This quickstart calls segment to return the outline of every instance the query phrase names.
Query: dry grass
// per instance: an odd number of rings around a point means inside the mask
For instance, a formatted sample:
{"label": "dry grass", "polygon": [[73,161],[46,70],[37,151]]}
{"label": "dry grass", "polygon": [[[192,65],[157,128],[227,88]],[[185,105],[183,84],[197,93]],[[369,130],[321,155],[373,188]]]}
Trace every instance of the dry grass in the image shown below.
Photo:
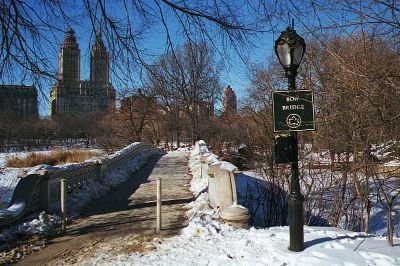
{"label": "dry grass", "polygon": [[17,168],[30,167],[41,164],[55,165],[59,165],[69,163],[75,163],[82,162],[93,157],[100,156],[102,153],[93,151],[71,150],[56,150],[46,154],[32,153],[25,158],[21,158],[17,156],[11,158],[7,160],[6,167],[13,167]]}

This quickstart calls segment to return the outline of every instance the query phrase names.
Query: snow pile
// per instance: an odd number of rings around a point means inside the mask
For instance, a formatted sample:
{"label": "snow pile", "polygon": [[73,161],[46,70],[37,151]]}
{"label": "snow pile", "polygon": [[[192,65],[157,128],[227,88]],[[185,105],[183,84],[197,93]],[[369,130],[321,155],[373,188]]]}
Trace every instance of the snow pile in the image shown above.
{"label": "snow pile", "polygon": [[9,227],[1,231],[0,236],[0,252],[3,248],[7,248],[7,243],[16,242],[20,238],[26,238],[27,236],[38,235],[48,235],[56,232],[56,228],[59,228],[61,224],[61,220],[59,216],[53,215],[49,215],[44,212],[41,212],[38,217],[30,221]]}
{"label": "snow pile", "polygon": [[24,153],[0,153],[0,208],[6,208],[11,200],[15,188],[19,180],[18,176],[22,176],[27,169],[19,168],[7,168],[6,165],[7,160],[12,157],[21,155]]}
{"label": "snow pile", "polygon": [[361,233],[355,233],[329,228],[305,227],[305,239],[306,249],[302,252],[295,253],[288,250],[289,236],[288,227],[274,227],[267,229],[256,229],[252,228],[249,230],[235,229],[206,216],[193,219],[187,228],[183,231],[182,235],[168,239],[157,245],[157,250],[146,254],[133,253],[110,258],[106,253],[99,254],[97,258],[92,260],[89,264],[104,265],[303,265],[307,266],[312,265],[400,265],[399,247],[387,247],[386,240],[379,237],[366,236]]}
{"label": "snow pile", "polygon": [[[373,197],[371,212],[369,230],[370,233],[381,235],[387,237],[387,211],[381,202],[375,200],[377,199]],[[399,223],[400,215],[400,199],[398,196],[393,203],[392,216],[393,229],[393,233],[395,237],[400,238],[400,221]]]}
{"label": "snow pile", "polygon": [[212,153],[207,153],[203,156],[206,156],[206,160],[208,164],[213,164],[219,162],[218,158],[219,158],[218,156]]}
{"label": "snow pile", "polygon": [[208,149],[204,141],[200,140],[201,141],[196,142],[195,146],[191,153],[189,163],[189,167],[192,174],[191,189],[196,196],[203,192],[207,189],[208,185],[207,175],[206,171],[206,167],[203,166],[202,161],[202,155],[204,158],[208,154]]}
{"label": "snow pile", "polygon": [[46,214],[46,212],[41,212],[38,217],[37,219],[34,219],[30,221],[17,226],[18,227],[18,231],[23,232],[30,235],[37,234],[47,234],[51,231],[58,227],[61,223],[61,220],[59,216],[51,215]]}
{"label": "snow pile", "polygon": [[110,159],[114,158],[118,156],[122,155],[127,152],[134,147],[140,144],[140,142],[135,142],[133,143],[132,143],[120,150],[119,150],[116,152],[108,156],[107,158]]}
{"label": "snow pile", "polygon": [[319,152],[314,152],[310,150],[305,150],[304,158],[303,163],[308,163],[313,162],[311,163],[316,163],[324,165],[327,165],[332,163],[332,159],[334,159],[337,161],[341,159],[345,160],[344,159],[339,157],[337,154],[332,154],[327,150],[323,150]]}
{"label": "snow pile", "polygon": [[222,160],[220,167],[221,170],[225,170],[231,172],[236,171],[239,169],[236,166],[229,162],[223,161]]}
{"label": "snow pile", "polygon": [[19,180],[18,176],[20,176],[24,173],[24,169],[10,168],[1,168],[0,166],[0,208],[6,208],[8,205],[12,198],[13,193],[17,184]]}
{"label": "snow pile", "polygon": [[186,206],[188,209],[189,210],[185,213],[189,220],[192,220],[193,218],[194,217],[200,213],[208,212],[209,213],[213,215],[214,215],[214,210],[210,210],[208,204],[208,194],[207,192],[203,192],[198,196],[196,200],[186,205]]}
{"label": "snow pile", "polygon": [[191,151],[191,147],[181,147],[176,150],[176,151],[187,152]]}
{"label": "snow pile", "polygon": [[191,154],[196,155],[200,155],[206,153],[208,153],[209,152],[206,144],[205,141],[201,140],[200,140],[195,143],[195,148],[194,146],[193,153]]}
{"label": "snow pile", "polygon": [[66,164],[57,166],[53,166],[45,164],[42,164],[34,166],[30,168],[29,169],[26,173],[28,175],[32,174],[36,174],[38,171],[43,170],[52,171],[61,169],[65,169],[69,167],[74,166],[81,165],[78,163],[70,163]]}
{"label": "snow pile", "polygon": [[5,209],[0,209],[0,216],[4,217],[8,216],[12,216],[16,217],[20,215],[25,207],[25,202],[23,202],[17,201],[19,202],[14,202],[9,208]]}
{"label": "snow pile", "polygon": [[[197,141],[191,153],[189,163],[189,167],[191,171],[192,175],[191,188],[196,197],[201,193],[207,190],[208,186],[208,176],[206,164],[211,165],[215,163],[219,163],[218,156],[210,152],[207,147],[206,143],[202,140]],[[223,162],[224,167],[228,170],[232,169],[236,170],[235,166],[228,162]]]}
{"label": "snow pile", "polygon": [[398,154],[398,149],[399,145],[397,141],[390,141],[376,145],[371,145],[371,155],[372,155],[379,161],[384,162],[385,167],[386,166],[399,166],[400,162]]}

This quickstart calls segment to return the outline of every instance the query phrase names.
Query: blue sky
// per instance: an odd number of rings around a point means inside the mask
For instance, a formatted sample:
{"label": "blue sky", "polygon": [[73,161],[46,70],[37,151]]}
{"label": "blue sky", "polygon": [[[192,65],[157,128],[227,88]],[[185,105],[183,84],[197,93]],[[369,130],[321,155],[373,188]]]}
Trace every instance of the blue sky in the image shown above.
{"label": "blue sky", "polygon": [[[92,24],[93,22],[97,30],[104,23],[100,20],[90,20],[87,12],[83,7],[81,1],[66,2],[70,5],[66,11],[75,16],[75,22],[70,23],[58,22],[57,17],[53,18],[57,29],[51,32],[44,32],[43,46],[45,47],[45,55],[51,66],[56,71],[58,71],[59,49],[64,37],[64,33],[70,25],[75,31],[78,43],[81,50],[81,80],[89,79],[90,53],[90,48],[94,40],[94,34]],[[248,76],[249,66],[244,63],[229,45],[229,41],[221,44],[222,41],[217,39],[216,43],[217,49],[225,50],[225,62],[224,66],[221,70],[221,85],[225,88],[228,84],[235,90],[240,99],[244,96],[249,85]],[[133,13],[130,13],[131,21],[130,25],[136,30],[143,24],[143,35],[137,40],[148,55],[144,57],[147,63],[151,63],[159,56],[165,53],[167,40],[165,30],[160,21],[147,25],[148,21],[143,21]],[[274,34],[268,33],[271,28],[258,28],[259,31],[265,31],[265,33],[258,33],[257,38],[251,39],[255,45],[248,51],[241,54],[248,58],[247,63],[268,65],[268,61],[275,58],[273,50],[273,44],[274,40],[280,32]],[[182,31],[178,29],[178,22],[171,10],[164,12],[166,26],[167,26],[174,46],[183,45],[186,40],[182,37]],[[110,13],[116,20],[119,20],[126,24],[127,17],[120,1],[105,1],[106,5],[106,11]],[[43,94],[40,98],[40,112],[42,116],[47,115],[49,107],[45,96],[49,97],[49,92],[55,81],[48,79],[43,87]],[[240,1],[232,1],[232,5],[237,6],[238,20],[246,22],[252,18],[246,16],[248,7],[243,7]],[[132,87],[136,87],[140,85],[139,77],[127,85],[120,85],[112,75],[111,77],[112,81],[117,90],[122,89],[123,86]],[[158,14],[155,2],[150,2],[144,1],[143,4],[149,5],[151,12]],[[36,11],[41,15],[45,15],[45,12],[38,6]],[[212,23],[208,23],[207,28],[213,29],[217,28]],[[98,6],[93,9],[95,13],[100,13]],[[269,27],[269,23],[263,23],[261,27]],[[284,30],[286,26],[284,22],[279,29]],[[26,84],[30,83],[28,78],[22,81]],[[92,4],[99,2],[93,1],[88,1]],[[105,41],[106,46],[109,46],[107,41]],[[117,7],[115,3],[120,4]]]}
{"label": "blue sky", "polygon": [[[274,39],[278,37],[280,31],[284,30],[289,23],[290,19],[294,19],[297,32],[305,38],[306,42],[311,39],[323,41],[324,36],[348,36],[360,30],[365,24],[359,22],[368,18],[357,13],[359,11],[343,11],[343,4],[324,0],[307,2],[301,1],[265,1],[264,4],[271,4],[264,10],[259,1],[248,1],[246,6],[241,0],[225,2],[235,9],[235,15],[232,19],[251,23],[254,17],[262,20],[258,25],[258,37],[248,39],[255,44],[246,54],[249,64],[259,64],[268,65],[270,60],[275,60],[273,48]],[[48,31],[44,30],[42,37],[45,57],[50,63],[52,69],[58,71],[58,56],[60,45],[64,38],[64,33],[69,26],[74,28],[81,51],[81,80],[89,78],[90,47],[94,39],[94,34],[91,22],[95,25],[95,29],[104,24],[100,15],[91,21],[83,5],[82,1],[64,1],[68,6],[65,11],[74,16],[74,21],[67,23],[61,21],[58,13],[47,21],[54,24],[56,30]],[[145,56],[146,63],[150,63],[166,51],[166,34],[161,22],[156,20],[149,22],[133,11],[135,9],[130,6],[125,10],[122,5],[123,1],[96,1],[88,0],[93,12],[99,15],[100,12],[99,3],[105,3],[105,10],[118,21],[124,23],[126,27],[130,26],[135,30],[144,30],[140,38],[135,35],[139,44],[149,55]],[[243,97],[249,85],[248,76],[249,65],[245,65],[231,47],[225,43],[226,56],[225,68],[221,69],[221,85],[225,87],[229,84],[237,92],[239,99]],[[138,4],[147,6],[150,16],[158,16],[162,10],[165,16],[165,22],[171,35],[174,46],[181,45],[186,42],[178,28],[178,22],[173,12],[163,1],[126,1],[128,5]],[[37,13],[36,22],[40,24],[43,17],[46,21],[46,8],[41,1],[28,0],[17,4],[29,3],[34,7],[31,12]],[[3,76],[3,81],[13,84],[32,84],[28,77],[24,79],[26,72],[14,70],[21,79],[15,78],[7,81]],[[129,87],[136,87],[140,85],[139,78],[134,77],[132,82],[122,85],[118,84],[112,76],[112,81],[116,88]],[[225,3],[211,0],[193,1],[176,2],[202,6],[208,3]],[[42,94],[40,109],[41,115],[48,114],[48,103]],[[43,87],[44,95],[48,96],[51,87],[56,81],[48,79]],[[207,22],[207,29],[216,30],[215,24]],[[221,41],[216,33],[216,46],[221,49]],[[130,15],[131,21],[127,23],[126,11]],[[373,23],[368,25],[377,25],[373,19],[369,18]],[[384,24],[389,30],[394,28]],[[391,13],[386,15],[390,21]],[[159,4],[161,9],[156,9]],[[110,47],[106,41],[106,46]],[[276,30],[273,34],[272,29]]]}
{"label": "blue sky", "polygon": [[[228,46],[227,52],[228,56],[224,58],[226,65],[221,70],[221,85],[225,87],[230,84],[237,94],[239,99],[243,98],[249,85],[248,76],[248,68],[245,64],[233,50]],[[90,49],[94,39],[92,28],[87,17],[82,16],[79,23],[70,26],[75,30],[78,44],[81,50],[81,80],[89,79],[90,63]],[[146,57],[147,63],[151,62],[161,55],[165,53],[167,40],[165,30],[162,25],[155,25],[147,32],[141,40],[150,55]],[[273,47],[274,36],[269,33],[265,33],[259,38],[258,47],[253,47],[250,53],[246,54],[251,63],[258,64],[266,64],[269,59],[274,56]],[[185,41],[178,29],[177,21],[172,17],[167,19],[169,31],[175,45],[182,45]],[[48,56],[55,68],[58,69],[58,49],[56,52],[53,47],[49,52]],[[40,106],[40,112],[42,116],[48,115],[48,104],[42,99]],[[64,34],[60,31],[57,35],[57,41],[60,45],[64,38]],[[139,86],[139,80],[137,84],[132,84],[131,87]],[[121,88],[113,82],[117,90]],[[50,86],[45,90],[49,93]],[[123,15],[116,14],[124,19]],[[217,52],[217,60],[220,59]],[[111,76],[112,81],[115,77]],[[64,26],[66,31],[67,26]]]}

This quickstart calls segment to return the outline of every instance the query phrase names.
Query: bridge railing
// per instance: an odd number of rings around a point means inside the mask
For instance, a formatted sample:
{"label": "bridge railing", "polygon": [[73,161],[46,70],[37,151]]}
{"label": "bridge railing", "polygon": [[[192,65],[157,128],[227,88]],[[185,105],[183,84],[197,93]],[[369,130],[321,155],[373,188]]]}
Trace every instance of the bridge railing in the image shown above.
{"label": "bridge railing", "polygon": [[[107,157],[91,161],[76,165],[72,165],[63,169],[55,171],[49,171],[45,179],[47,182],[46,191],[42,191],[43,200],[42,205],[43,209],[48,210],[52,209],[56,203],[58,203],[60,199],[60,183],[61,179],[66,179],[67,183],[67,189],[68,193],[74,192],[75,190],[80,188],[85,184],[98,180],[101,180],[118,169],[127,165],[129,161],[136,157],[136,156],[142,152],[150,150],[156,150],[156,148],[150,144],[134,143],[115,153]],[[47,194],[47,198],[43,197]]]}
{"label": "bridge railing", "polygon": [[[150,144],[138,143],[134,143],[111,155],[106,157],[93,159],[82,163],[56,167],[45,167],[45,169],[39,170],[24,177],[22,177],[15,190],[11,201],[7,210],[0,210],[0,226],[13,222],[17,220],[28,213],[44,210],[49,211],[59,206],[60,196],[60,185],[61,179],[67,179],[67,189],[68,193],[72,193],[86,184],[103,179],[108,175],[126,165],[137,156],[143,152],[156,152],[159,150]],[[30,180],[29,182],[24,180]]]}
{"label": "bridge railing", "polygon": [[[209,152],[206,143],[203,141],[199,141],[195,143],[194,154],[200,156],[201,166],[201,173],[205,172],[208,179],[208,187],[209,205],[214,208],[218,208],[220,216],[224,221],[236,227],[244,228],[248,228],[248,221],[250,217],[248,209],[247,209],[242,206],[238,205],[237,193],[235,176],[238,172],[238,168],[230,162],[220,161],[217,156]],[[204,167],[206,171],[203,171]]]}

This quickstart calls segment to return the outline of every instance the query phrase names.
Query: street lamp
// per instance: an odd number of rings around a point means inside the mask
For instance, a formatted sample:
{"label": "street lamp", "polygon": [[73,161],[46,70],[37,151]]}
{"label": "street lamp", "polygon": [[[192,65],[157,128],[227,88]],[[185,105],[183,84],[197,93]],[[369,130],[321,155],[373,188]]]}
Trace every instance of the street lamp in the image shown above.
{"label": "street lamp", "polygon": [[296,89],[295,84],[290,83],[293,78],[293,83],[297,74],[297,70],[302,60],[305,50],[306,45],[304,39],[296,33],[294,29],[288,26],[285,31],[283,31],[275,43],[275,52],[279,59],[280,63],[284,69],[289,80],[289,90],[293,90]]}
{"label": "street lamp", "polygon": [[[298,252],[304,250],[304,235],[303,226],[304,222],[303,207],[304,198],[300,191],[298,162],[298,150],[297,131],[290,131],[289,137],[290,141],[290,149],[293,153],[291,164],[291,177],[289,201],[289,213],[290,241],[289,250]],[[286,76],[288,79],[289,91],[296,90],[296,85],[295,81],[297,74],[297,70],[302,60],[306,47],[304,39],[295,32],[294,27],[289,27],[284,31],[283,31],[275,43],[275,52],[278,57],[280,63],[285,71]]]}

